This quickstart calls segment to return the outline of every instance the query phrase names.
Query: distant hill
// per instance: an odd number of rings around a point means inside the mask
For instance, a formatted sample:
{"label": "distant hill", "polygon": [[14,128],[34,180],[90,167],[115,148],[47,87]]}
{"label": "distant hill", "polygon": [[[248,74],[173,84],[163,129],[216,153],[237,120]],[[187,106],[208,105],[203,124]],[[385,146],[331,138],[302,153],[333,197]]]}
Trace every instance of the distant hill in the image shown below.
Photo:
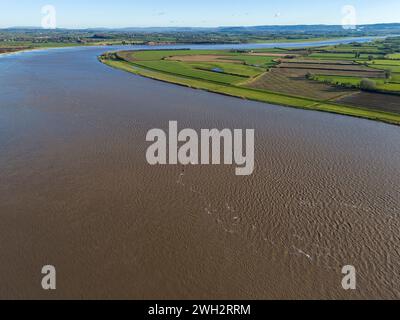
{"label": "distant hill", "polygon": [[[276,25],[254,26],[242,26],[220,27],[213,28],[193,27],[150,27],[142,28],[138,27],[116,28],[98,28],[76,29],[56,29],[59,31],[65,31],[70,30],[90,32],[125,32],[158,33],[195,32],[208,32],[231,33],[279,33],[277,32],[286,33],[329,33],[347,32],[351,33],[363,31],[364,32],[387,33],[400,33],[400,23],[387,23],[385,24],[375,24],[359,25],[356,30],[344,30],[341,25]],[[35,30],[44,30],[38,27],[14,27],[4,29],[2,30],[13,31],[21,31],[25,30],[31,32]]]}
{"label": "distant hill", "polygon": [[[224,32],[291,32],[295,33],[304,32],[338,32],[344,30],[342,25],[289,25],[287,26],[265,26],[243,27],[222,27],[218,28],[219,31]],[[400,30],[400,23],[393,23],[389,24],[383,24],[361,25],[357,26],[356,30],[367,30],[371,31],[392,30]]]}
{"label": "distant hill", "polygon": [[[326,32],[328,33],[343,32],[343,25],[266,25],[264,26],[242,26],[222,27],[210,28],[188,27],[161,27],[139,28],[131,28],[109,29],[108,30],[132,32],[160,32],[164,33],[173,32],[217,32],[230,33],[228,32],[241,33],[273,32],[294,33],[305,33]],[[379,24],[359,25],[355,31],[373,31],[377,32],[384,31],[400,31],[400,23],[389,23],[387,24]],[[99,29],[91,29],[95,31]]]}

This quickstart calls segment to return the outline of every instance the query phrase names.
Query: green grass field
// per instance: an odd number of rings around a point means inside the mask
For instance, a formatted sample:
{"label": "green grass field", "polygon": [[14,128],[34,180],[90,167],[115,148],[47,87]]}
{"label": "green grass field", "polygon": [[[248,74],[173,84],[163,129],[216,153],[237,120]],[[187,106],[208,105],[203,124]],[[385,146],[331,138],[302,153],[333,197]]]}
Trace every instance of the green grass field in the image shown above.
{"label": "green grass field", "polygon": [[314,53],[308,56],[311,58],[316,59],[326,59],[331,60],[329,59],[338,60],[355,60],[368,61],[370,55],[375,59],[378,59],[383,58],[383,55],[372,54],[363,54],[358,58],[356,57],[354,53],[324,53],[318,52],[320,53]]}
{"label": "green grass field", "polygon": [[[315,75],[313,79],[320,82],[327,82],[335,85],[341,85],[341,84],[354,86],[355,87],[359,87],[361,82],[363,78],[359,77],[334,76],[324,75]],[[384,91],[395,92],[400,92],[400,83],[391,82],[391,80],[379,79],[371,79],[376,83],[377,89]]]}
{"label": "green grass field", "polygon": [[175,61],[169,61],[162,60],[158,61],[135,61],[134,64],[143,67],[157,71],[169,73],[196,79],[200,79],[219,83],[230,84],[238,83],[243,81],[243,77],[222,73],[202,70],[195,68],[191,65],[187,63]]}
{"label": "green grass field", "polygon": [[372,66],[377,65],[383,65],[396,66],[400,66],[400,60],[385,60],[382,59],[378,60],[374,60],[370,62],[367,62],[368,64]]}
{"label": "green grass field", "polygon": [[367,62],[370,67],[373,68],[383,70],[389,70],[396,73],[400,73],[400,61],[392,60],[374,60],[371,62]]}
{"label": "green grass field", "polygon": [[390,54],[387,56],[389,60],[390,59],[400,59],[400,53],[396,53],[394,54]]}
{"label": "green grass field", "polygon": [[400,73],[392,73],[391,80],[391,82],[398,83],[400,83]]}

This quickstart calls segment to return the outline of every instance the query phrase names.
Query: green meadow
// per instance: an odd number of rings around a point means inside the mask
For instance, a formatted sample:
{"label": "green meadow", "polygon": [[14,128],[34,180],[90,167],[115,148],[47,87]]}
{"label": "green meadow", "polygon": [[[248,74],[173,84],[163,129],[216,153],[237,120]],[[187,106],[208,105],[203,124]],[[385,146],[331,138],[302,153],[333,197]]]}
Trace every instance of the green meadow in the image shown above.
{"label": "green meadow", "polygon": [[166,61],[162,60],[160,61],[138,61],[134,63],[135,65],[146,68],[152,70],[161,72],[168,73],[189,78],[205,80],[220,83],[227,84],[231,84],[238,83],[243,81],[243,77],[232,75],[225,73],[221,73],[203,70],[199,69],[192,65],[187,63],[175,61]]}
{"label": "green meadow", "polygon": [[394,54],[390,54],[387,56],[389,60],[390,59],[399,59],[400,61],[400,53],[396,53]]}
{"label": "green meadow", "polygon": [[[357,87],[359,88],[361,81],[366,78],[356,77],[337,76],[321,75],[314,76],[314,80],[322,82],[327,82],[334,85],[347,85]],[[400,92],[400,83],[396,83],[396,82],[383,79],[371,79],[376,85],[377,89],[384,91]],[[396,78],[399,79],[399,77]]]}

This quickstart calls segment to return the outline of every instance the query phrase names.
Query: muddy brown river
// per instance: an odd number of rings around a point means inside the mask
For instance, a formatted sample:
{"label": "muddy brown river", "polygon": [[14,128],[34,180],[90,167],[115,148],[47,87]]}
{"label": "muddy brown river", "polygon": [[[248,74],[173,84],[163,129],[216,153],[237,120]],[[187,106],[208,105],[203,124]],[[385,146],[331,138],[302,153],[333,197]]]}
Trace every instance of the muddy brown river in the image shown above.
{"label": "muddy brown river", "polygon": [[[400,298],[400,127],[344,116],[288,108],[237,99],[151,80],[110,68],[98,62],[97,57],[108,48],[75,48],[30,52],[0,57],[0,298],[135,299],[324,299]],[[169,120],[177,120],[181,128],[254,128],[256,133],[255,172],[252,176],[236,177],[233,166],[149,166],[146,161],[146,132],[153,128],[167,129]],[[57,291],[44,291],[41,286],[41,267],[50,264],[57,269]],[[357,269],[357,291],[345,291],[342,287],[342,268],[351,264]]]}

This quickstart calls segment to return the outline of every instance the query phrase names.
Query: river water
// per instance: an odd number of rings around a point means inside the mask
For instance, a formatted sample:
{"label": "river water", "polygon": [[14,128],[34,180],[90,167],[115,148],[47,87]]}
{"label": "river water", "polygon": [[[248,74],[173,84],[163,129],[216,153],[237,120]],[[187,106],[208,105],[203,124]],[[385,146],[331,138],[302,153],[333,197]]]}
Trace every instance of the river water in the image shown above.
{"label": "river water", "polygon": [[[48,298],[217,299],[400,298],[400,130],[397,126],[337,115],[282,107],[232,98],[155,81],[112,69],[98,62],[96,57],[111,48],[88,47],[36,51],[0,57],[0,298]],[[145,158],[147,131],[153,128],[167,129],[169,120],[177,120],[180,128],[254,128],[256,132],[255,173],[250,177],[235,177],[233,166],[174,166],[150,167]],[[57,268],[57,290],[50,292],[41,290],[41,267],[50,264]],[[357,269],[357,291],[342,290],[342,268],[351,264]],[[213,49],[227,46],[206,46]]]}

